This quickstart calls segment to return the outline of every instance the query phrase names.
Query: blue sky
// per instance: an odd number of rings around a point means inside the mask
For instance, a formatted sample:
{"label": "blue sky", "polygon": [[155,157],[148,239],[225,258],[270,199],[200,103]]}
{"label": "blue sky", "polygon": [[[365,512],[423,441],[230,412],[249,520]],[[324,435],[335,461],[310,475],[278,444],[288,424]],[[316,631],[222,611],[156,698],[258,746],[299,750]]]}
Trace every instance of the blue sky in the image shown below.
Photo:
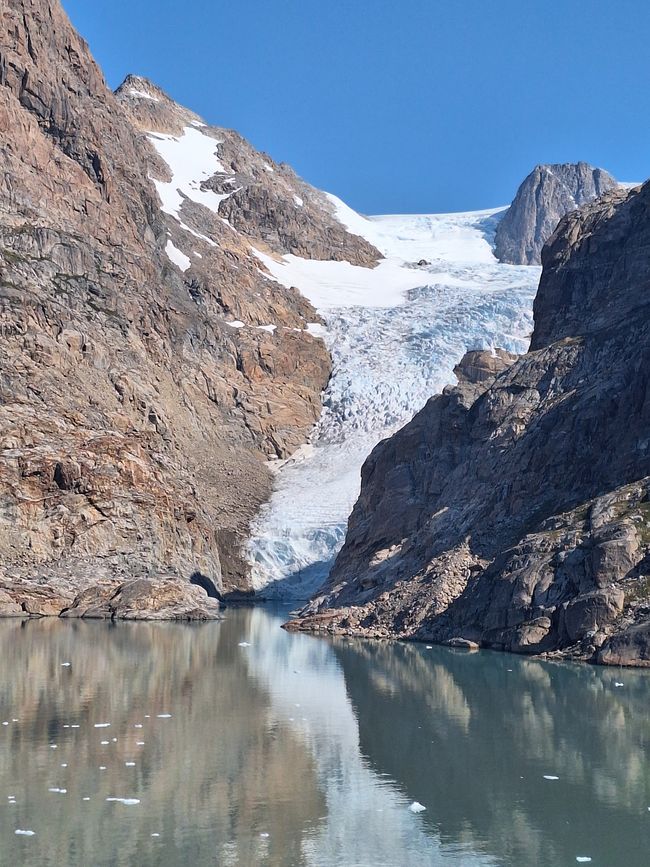
{"label": "blue sky", "polygon": [[307,181],[335,193],[364,213],[431,212],[485,208],[507,203],[534,163],[586,160],[609,170],[621,180],[644,180],[650,173],[650,94],[646,48],[650,42],[650,3],[640,0],[314,0],[62,0],[74,24],[87,39],[111,86],[116,87],[128,72],[145,75],[214,124],[235,128],[277,160],[289,162]]}

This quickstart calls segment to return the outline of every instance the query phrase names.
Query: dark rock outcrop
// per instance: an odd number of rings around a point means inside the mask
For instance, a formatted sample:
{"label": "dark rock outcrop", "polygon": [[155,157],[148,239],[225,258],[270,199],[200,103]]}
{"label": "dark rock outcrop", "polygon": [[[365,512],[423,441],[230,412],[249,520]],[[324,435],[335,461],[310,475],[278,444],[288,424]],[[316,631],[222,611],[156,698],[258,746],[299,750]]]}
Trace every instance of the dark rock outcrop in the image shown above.
{"label": "dark rock outcrop", "polygon": [[[208,576],[220,593],[249,589],[247,574],[239,550],[250,521],[270,491],[269,457],[286,457],[303,442],[320,412],[320,396],[329,376],[330,360],[324,344],[305,330],[318,316],[307,300],[267,278],[250,242],[271,256],[297,249],[314,256],[346,257],[359,265],[374,262],[380,255],[363,240],[344,232],[325,197],[298,179],[288,168],[277,168],[234,133],[212,129],[143,79],[129,78],[116,96],[109,91],[83,40],[75,33],[57,0],[7,0],[0,16],[0,547],[3,612],[48,613],[56,613],[86,588],[163,574],[185,582],[188,593],[206,595],[187,581],[195,571]],[[170,182],[170,170],[154,149],[149,135],[180,136],[188,126],[206,136],[240,188],[239,200],[222,214],[184,196],[177,217],[164,210],[152,178]],[[288,208],[298,210],[295,196],[305,200],[306,228],[301,236],[299,220],[287,218]],[[262,218],[249,214],[245,197],[270,203]],[[205,192],[225,183],[222,172],[195,185]],[[170,243],[188,257],[184,271],[169,257]],[[29,597],[24,581],[38,589],[39,601]]]}
{"label": "dark rock outcrop", "polygon": [[543,253],[544,268],[535,307],[535,327],[530,351],[506,367],[470,352],[459,366],[459,384],[434,397],[406,428],[376,447],[363,468],[361,494],[350,519],[347,538],[326,587],[290,627],[446,642],[462,638],[485,646],[527,653],[553,653],[596,661],[646,665],[650,654],[650,364],[650,182],[632,192],[617,191],[564,218]]}
{"label": "dark rock outcrop", "polygon": [[497,226],[495,238],[495,254],[500,261],[512,264],[529,265],[540,264],[542,248],[555,230],[561,218],[568,213],[590,203],[618,185],[615,179],[605,171],[581,162],[576,164],[537,165],[521,184],[511,205]]}

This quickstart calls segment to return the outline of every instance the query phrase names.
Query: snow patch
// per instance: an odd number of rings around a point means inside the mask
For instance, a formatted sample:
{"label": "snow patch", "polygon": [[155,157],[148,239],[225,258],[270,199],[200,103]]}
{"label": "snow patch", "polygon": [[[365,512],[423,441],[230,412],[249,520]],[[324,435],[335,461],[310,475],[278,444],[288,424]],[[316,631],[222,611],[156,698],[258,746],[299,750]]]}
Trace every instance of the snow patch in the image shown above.
{"label": "snow patch", "polygon": [[128,92],[128,96],[133,97],[139,99],[144,99],[159,103],[160,99],[149,93],[136,89],[130,89]]}
{"label": "snow patch", "polygon": [[180,213],[184,200],[188,199],[207,208],[216,214],[221,202],[233,193],[221,194],[201,188],[201,184],[217,173],[228,173],[216,154],[219,142],[193,126],[187,126],[180,137],[153,132],[148,133],[148,137],[159,155],[168,166],[172,174],[172,179],[169,183],[153,179],[161,201],[163,211],[181,222]]}
{"label": "snow patch", "polygon": [[183,253],[175,246],[171,240],[168,240],[165,249],[168,257],[184,274],[191,266],[191,259]]}

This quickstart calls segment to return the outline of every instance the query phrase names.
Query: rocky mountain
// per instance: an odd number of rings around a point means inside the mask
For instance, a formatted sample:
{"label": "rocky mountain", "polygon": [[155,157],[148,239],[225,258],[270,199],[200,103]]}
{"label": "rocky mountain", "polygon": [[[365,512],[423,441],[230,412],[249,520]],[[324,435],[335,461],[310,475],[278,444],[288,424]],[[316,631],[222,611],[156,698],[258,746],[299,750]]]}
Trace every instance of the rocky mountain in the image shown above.
{"label": "rocky mountain", "polygon": [[576,164],[537,165],[521,184],[512,203],[497,226],[495,238],[495,255],[503,262],[522,265],[540,264],[542,248],[554,232],[561,218],[568,213],[598,198],[606,192],[617,187],[615,179],[604,170],[580,162]]}
{"label": "rocky mountain", "polygon": [[535,324],[530,351],[517,359],[504,353],[469,353],[457,368],[458,383],[432,399],[405,428],[376,447],[363,468],[361,493],[350,519],[346,541],[327,584],[290,628],[385,637],[413,638],[469,647],[477,645],[531,654],[545,653],[615,664],[650,665],[650,322],[649,316],[650,182],[632,191],[616,190],[564,218],[542,253],[543,271],[534,310]]}
{"label": "rocky mountain", "polygon": [[274,257],[289,251],[372,266],[380,253],[340,225],[331,201],[230,131],[210,127],[147,81],[130,76],[114,96],[57,0],[7,0],[0,20],[0,358],[0,613],[58,613],[66,609],[95,616],[176,611],[177,616],[213,616],[215,605],[187,580],[196,572],[213,595],[250,587],[238,549],[249,522],[271,489],[267,459],[287,456],[302,442],[320,413],[320,398],[331,365],[324,344],[306,331],[318,315],[304,298],[271,278],[257,254]]}

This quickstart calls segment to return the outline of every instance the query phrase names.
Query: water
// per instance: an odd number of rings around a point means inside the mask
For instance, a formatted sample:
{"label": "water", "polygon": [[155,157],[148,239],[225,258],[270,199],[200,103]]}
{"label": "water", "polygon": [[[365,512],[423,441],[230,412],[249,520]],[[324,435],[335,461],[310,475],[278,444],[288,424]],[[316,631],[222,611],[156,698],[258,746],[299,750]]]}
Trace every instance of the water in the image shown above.
{"label": "water", "polygon": [[[469,655],[441,648],[288,635],[278,627],[287,612],[258,609],[228,612],[224,622],[204,625],[0,622],[0,724],[0,772],[0,864],[5,865],[130,865],[257,865],[339,867],[402,867],[406,865],[561,867],[586,856],[602,867],[646,867],[650,848],[649,674],[541,662],[487,652]],[[416,800],[427,808],[417,815],[408,808]],[[34,830],[35,836],[16,836],[15,829]],[[130,805],[106,798],[138,799]]]}

